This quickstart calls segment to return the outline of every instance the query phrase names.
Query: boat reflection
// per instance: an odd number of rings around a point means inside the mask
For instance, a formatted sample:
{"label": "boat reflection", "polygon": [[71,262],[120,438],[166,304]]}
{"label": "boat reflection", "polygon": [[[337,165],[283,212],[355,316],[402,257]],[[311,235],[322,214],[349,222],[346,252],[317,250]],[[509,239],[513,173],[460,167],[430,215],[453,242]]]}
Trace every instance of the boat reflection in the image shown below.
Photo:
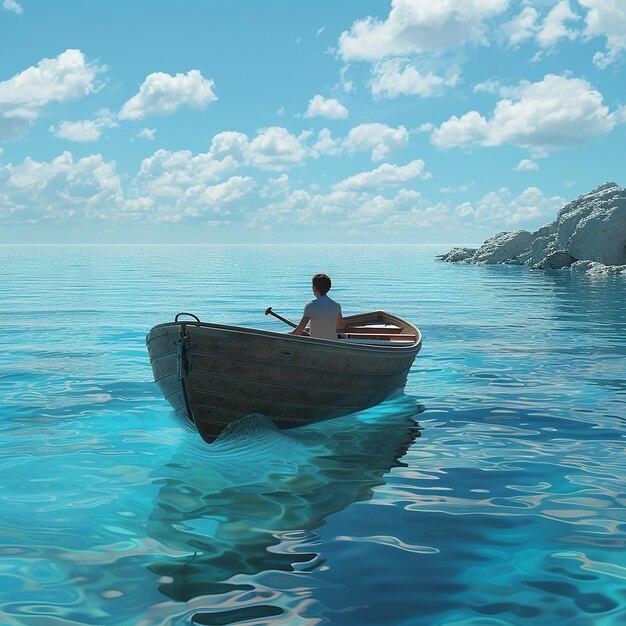
{"label": "boat reflection", "polygon": [[[424,409],[412,398],[400,395],[380,405],[357,414],[289,431],[280,431],[263,415],[249,415],[233,425],[211,447],[190,436],[156,480],[162,483],[147,525],[148,534],[163,545],[172,556],[151,564],[150,569],[160,577],[160,592],[178,602],[188,602],[195,598],[220,595],[220,610],[194,614],[194,622],[204,624],[229,624],[245,619],[266,617],[283,613],[283,608],[265,603],[224,611],[226,594],[254,590],[248,578],[264,572],[304,572],[313,570],[323,562],[316,545],[314,529],[322,525],[327,517],[371,496],[375,487],[384,483],[384,476],[394,467],[405,465],[400,460],[421,432],[414,418]],[[213,603],[209,601],[202,606],[211,610]]]}

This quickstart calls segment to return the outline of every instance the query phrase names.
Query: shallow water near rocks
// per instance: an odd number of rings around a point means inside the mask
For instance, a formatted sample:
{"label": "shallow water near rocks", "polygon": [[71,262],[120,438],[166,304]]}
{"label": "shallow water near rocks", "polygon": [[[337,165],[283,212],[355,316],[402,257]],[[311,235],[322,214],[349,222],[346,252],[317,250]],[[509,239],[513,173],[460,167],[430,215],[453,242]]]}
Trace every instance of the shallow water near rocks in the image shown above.
{"label": "shallow water near rocks", "polygon": [[[623,277],[589,277],[562,272],[535,272],[515,266],[473,267],[433,261],[450,246],[6,246],[0,252],[0,624],[14,626],[233,624],[446,626],[569,625],[617,626],[626,622],[626,283]],[[210,447],[176,419],[153,382],[144,341],[147,330],[185,310],[209,321],[283,331],[287,328],[262,313],[268,306],[297,321],[309,294],[310,275],[326,270],[336,281],[332,293],[347,314],[382,308],[415,322],[425,338],[403,393],[371,410],[298,430],[278,431],[261,415],[248,416]]]}

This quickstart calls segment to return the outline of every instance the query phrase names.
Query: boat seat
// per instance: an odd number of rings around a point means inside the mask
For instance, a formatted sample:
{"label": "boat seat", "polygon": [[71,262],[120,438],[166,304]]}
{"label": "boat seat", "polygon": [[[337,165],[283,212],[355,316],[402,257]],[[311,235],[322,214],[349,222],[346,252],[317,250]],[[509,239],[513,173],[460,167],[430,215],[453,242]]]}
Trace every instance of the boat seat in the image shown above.
{"label": "boat seat", "polygon": [[392,325],[367,325],[365,326],[350,326],[346,327],[345,332],[354,333],[360,333],[383,334],[385,335],[390,334],[398,334],[402,332],[402,328]]}
{"label": "boat seat", "polygon": [[368,333],[353,332],[349,331],[350,332],[339,333],[339,338],[356,339],[381,339],[389,341],[416,341],[416,336],[412,334],[407,334],[397,333],[387,334],[386,332]]}

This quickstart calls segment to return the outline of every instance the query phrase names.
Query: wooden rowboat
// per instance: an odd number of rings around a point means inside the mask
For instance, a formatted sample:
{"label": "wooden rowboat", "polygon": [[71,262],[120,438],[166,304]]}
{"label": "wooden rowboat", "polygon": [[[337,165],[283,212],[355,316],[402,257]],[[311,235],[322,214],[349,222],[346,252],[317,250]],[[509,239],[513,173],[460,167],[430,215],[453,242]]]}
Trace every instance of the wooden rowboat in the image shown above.
{"label": "wooden rowboat", "polygon": [[193,424],[205,441],[212,442],[228,424],[247,413],[264,413],[280,428],[291,428],[349,414],[377,405],[405,385],[409,370],[421,346],[421,334],[417,327],[387,312],[378,311],[344,318],[345,328],[335,341],[232,326],[195,321],[177,321],[159,324],[149,332],[146,341],[154,377],[164,396],[177,413]]}

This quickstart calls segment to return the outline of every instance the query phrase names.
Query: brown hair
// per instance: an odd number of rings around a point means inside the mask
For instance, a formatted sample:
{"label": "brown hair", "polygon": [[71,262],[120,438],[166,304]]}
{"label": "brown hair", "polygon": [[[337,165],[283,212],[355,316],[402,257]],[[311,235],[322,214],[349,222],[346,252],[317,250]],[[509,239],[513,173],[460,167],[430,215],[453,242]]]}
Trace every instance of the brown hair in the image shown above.
{"label": "brown hair", "polygon": [[325,295],[329,291],[331,287],[331,280],[329,276],[323,273],[319,273],[314,275],[312,279],[312,285],[321,295]]}

